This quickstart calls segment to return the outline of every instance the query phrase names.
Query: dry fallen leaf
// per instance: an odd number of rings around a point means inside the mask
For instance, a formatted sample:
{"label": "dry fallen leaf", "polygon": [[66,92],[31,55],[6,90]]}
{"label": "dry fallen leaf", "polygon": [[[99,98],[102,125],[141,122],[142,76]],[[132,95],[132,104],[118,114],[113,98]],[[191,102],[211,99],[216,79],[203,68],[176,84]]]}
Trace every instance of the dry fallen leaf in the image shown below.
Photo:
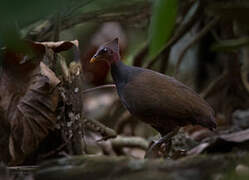
{"label": "dry fallen leaf", "polygon": [[249,129],[248,129],[240,131],[231,133],[223,134],[218,135],[213,137],[207,141],[200,144],[189,151],[188,152],[187,154],[191,155],[195,154],[199,154],[203,152],[203,151],[214,152],[224,152],[231,151],[234,146],[238,147],[238,145],[249,142]]}
{"label": "dry fallen leaf", "polygon": [[[49,134],[49,132],[54,130],[56,121],[56,116],[55,112],[57,107],[59,96],[57,86],[60,82],[56,76],[42,61],[48,47],[45,43],[41,43],[26,41],[33,53],[29,54],[18,52],[9,51],[7,50],[5,54],[0,77],[0,139],[0,161],[8,162],[10,165],[14,165],[22,163],[28,155],[35,151],[38,147],[40,142]],[[50,43],[57,51],[70,49],[74,44],[70,42],[56,43]]]}

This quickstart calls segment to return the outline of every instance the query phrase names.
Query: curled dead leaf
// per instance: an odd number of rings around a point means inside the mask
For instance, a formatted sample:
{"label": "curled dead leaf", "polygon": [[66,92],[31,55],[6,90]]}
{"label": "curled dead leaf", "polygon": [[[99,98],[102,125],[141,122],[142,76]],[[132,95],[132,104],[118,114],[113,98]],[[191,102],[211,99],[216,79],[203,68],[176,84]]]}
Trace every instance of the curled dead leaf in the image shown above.
{"label": "curled dead leaf", "polygon": [[202,143],[190,150],[189,150],[187,154],[191,155],[195,154],[199,154],[205,151],[210,152],[228,152],[232,150],[232,148],[236,146],[238,149],[239,147],[239,145],[243,145],[243,143],[248,143],[249,141],[249,129],[248,129],[240,131],[231,133],[217,135],[212,137],[208,140],[207,141]]}
{"label": "curled dead leaf", "polygon": [[[8,121],[10,124],[9,149],[12,163],[17,164],[22,162],[28,154],[32,153],[38,146],[41,141],[48,135],[49,131],[53,130],[55,126],[56,118],[55,111],[57,106],[58,100],[58,93],[56,88],[55,88],[59,81],[51,71],[41,62],[40,65],[34,73],[35,75],[31,77],[29,81],[23,82],[23,85],[27,87],[20,92],[18,87],[14,90],[9,91],[9,96],[6,96],[5,100],[7,101],[9,111],[6,111],[8,117]],[[15,81],[9,82],[8,86],[10,85],[14,85],[16,79],[12,79]]]}
{"label": "curled dead leaf", "polygon": [[60,81],[56,76],[53,71],[48,68],[42,61],[53,61],[49,58],[54,58],[53,54],[74,47],[78,48],[78,41],[56,42],[42,42],[44,43],[29,41],[24,41],[27,46],[25,51],[17,51],[6,49],[6,53],[4,55],[4,59],[0,76],[0,157],[0,161],[14,165],[20,164],[32,153],[37,150],[40,144],[56,126],[56,110],[59,98],[58,88],[57,87]]}
{"label": "curled dead leaf", "polygon": [[48,135],[48,133],[54,129],[56,121],[55,111],[58,103],[58,92],[56,87],[60,81],[50,69],[46,65],[41,62],[43,56],[38,55],[33,57],[36,59],[24,61],[26,62],[20,63],[29,55],[23,53],[9,52],[5,54],[5,56],[2,68],[0,82],[0,129],[3,129],[3,135],[0,141],[0,159],[12,165],[20,164],[24,161],[26,157],[36,149],[41,141]]}
{"label": "curled dead leaf", "polygon": [[78,40],[75,40],[71,41],[67,41],[51,42],[39,42],[41,43],[36,42],[36,44],[41,44],[47,47],[52,49],[53,51],[57,53],[58,52],[65,51],[71,49],[74,45],[77,49],[79,47],[79,43]]}

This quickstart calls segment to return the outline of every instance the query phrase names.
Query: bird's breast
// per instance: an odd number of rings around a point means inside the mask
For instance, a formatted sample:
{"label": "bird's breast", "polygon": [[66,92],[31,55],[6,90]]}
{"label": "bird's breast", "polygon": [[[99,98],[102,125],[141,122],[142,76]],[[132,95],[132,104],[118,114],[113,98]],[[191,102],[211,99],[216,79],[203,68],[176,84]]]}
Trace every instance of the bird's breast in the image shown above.
{"label": "bird's breast", "polygon": [[119,97],[122,104],[132,113],[133,113],[132,110],[131,103],[128,103],[126,99],[124,92],[125,93],[124,89],[125,90],[126,83],[116,83],[117,91]]}

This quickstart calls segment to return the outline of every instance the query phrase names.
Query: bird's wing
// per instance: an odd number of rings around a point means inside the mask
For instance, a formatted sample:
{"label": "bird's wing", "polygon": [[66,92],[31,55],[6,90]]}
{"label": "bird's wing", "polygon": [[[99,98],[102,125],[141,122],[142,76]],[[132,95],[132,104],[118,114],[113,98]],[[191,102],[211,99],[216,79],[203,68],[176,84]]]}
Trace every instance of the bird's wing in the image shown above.
{"label": "bird's wing", "polygon": [[126,85],[123,91],[123,96],[124,102],[128,109],[132,112],[139,115],[144,116],[160,116],[171,117],[177,119],[185,119],[192,118],[195,116],[205,115],[209,116],[213,111],[211,107],[196,93],[190,88],[186,86],[182,83],[172,78],[156,72],[148,70],[144,70],[135,77]]}

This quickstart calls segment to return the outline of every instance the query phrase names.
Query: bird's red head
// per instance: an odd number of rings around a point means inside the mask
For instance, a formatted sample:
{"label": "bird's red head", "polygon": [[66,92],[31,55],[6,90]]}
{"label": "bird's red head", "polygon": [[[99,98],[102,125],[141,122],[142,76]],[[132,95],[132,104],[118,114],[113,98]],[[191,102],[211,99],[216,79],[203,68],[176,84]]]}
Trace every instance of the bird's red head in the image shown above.
{"label": "bird's red head", "polygon": [[119,38],[115,38],[115,39],[109,42],[108,42],[100,47],[92,58],[91,57],[90,63],[94,63],[94,62],[102,60],[107,62],[109,66],[113,63],[120,60],[119,48],[118,39]]}

